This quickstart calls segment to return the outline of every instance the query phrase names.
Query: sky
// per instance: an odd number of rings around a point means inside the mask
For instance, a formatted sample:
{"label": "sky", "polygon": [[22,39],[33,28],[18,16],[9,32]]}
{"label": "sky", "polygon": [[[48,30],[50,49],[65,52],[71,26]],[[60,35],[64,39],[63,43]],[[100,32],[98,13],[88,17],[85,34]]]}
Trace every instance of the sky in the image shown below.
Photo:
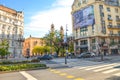
{"label": "sky", "polygon": [[48,34],[50,30],[51,24],[54,24],[56,30],[60,30],[60,27],[63,26],[65,32],[66,26],[67,24],[67,27],[68,31],[67,31],[69,35],[72,34],[72,27],[71,10],[72,10],[71,7],[73,3],[74,0],[0,0],[0,4],[1,4],[8,7],[18,11],[23,11],[24,13],[24,37],[26,38],[30,36],[31,35],[33,37],[44,37],[46,33],[47,34]]}

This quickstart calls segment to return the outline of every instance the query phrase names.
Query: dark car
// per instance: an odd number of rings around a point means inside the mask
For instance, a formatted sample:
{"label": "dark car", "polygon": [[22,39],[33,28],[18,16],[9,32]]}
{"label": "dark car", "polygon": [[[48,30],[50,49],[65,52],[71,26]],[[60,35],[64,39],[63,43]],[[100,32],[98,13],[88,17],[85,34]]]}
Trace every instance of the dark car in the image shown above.
{"label": "dark car", "polygon": [[44,55],[42,56],[37,57],[37,59],[44,60],[50,60],[54,58],[50,55]]}
{"label": "dark car", "polygon": [[78,58],[85,58],[94,57],[95,55],[95,53],[91,52],[83,52],[85,53],[80,53],[82,54],[78,55]]}

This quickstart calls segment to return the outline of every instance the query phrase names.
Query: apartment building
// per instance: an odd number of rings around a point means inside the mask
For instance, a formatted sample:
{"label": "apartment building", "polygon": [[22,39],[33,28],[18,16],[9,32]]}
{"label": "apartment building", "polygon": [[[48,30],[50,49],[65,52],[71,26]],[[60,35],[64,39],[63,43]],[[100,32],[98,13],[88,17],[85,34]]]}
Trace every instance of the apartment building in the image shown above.
{"label": "apartment building", "polygon": [[72,13],[71,11],[72,17],[73,27],[72,27],[74,38],[75,36],[74,46],[74,50],[77,52],[75,53],[88,52],[86,51],[92,52],[96,52],[94,53],[99,54],[101,53],[106,55],[107,54],[120,54],[120,0],[74,0],[72,7]]}
{"label": "apartment building", "polygon": [[24,32],[23,28],[24,30],[24,15],[22,11],[17,11],[15,10],[2,5],[0,5],[0,41],[4,40],[5,38],[9,43],[9,51],[11,52],[10,56],[13,57],[22,57],[22,42],[24,41],[23,36]]}

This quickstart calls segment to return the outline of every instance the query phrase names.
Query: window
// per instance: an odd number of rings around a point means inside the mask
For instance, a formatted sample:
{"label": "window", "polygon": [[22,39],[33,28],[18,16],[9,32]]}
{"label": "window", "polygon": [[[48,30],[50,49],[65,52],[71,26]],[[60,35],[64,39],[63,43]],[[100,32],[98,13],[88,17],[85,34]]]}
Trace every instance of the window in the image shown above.
{"label": "window", "polygon": [[116,20],[120,20],[118,15],[117,17],[116,15]]}
{"label": "window", "polygon": [[120,28],[120,23],[117,23],[117,27]]}
{"label": "window", "polygon": [[86,45],[88,43],[87,40],[82,40],[80,44],[82,45]]}
{"label": "window", "polygon": [[118,41],[119,45],[120,43],[120,38]]}
{"label": "window", "polygon": [[76,41],[75,44],[78,45],[78,41]]}
{"label": "window", "polygon": [[34,46],[37,45],[37,41],[34,41],[33,45],[34,43]]}
{"label": "window", "polygon": [[110,8],[107,8],[107,11],[110,12]]}
{"label": "window", "polygon": [[83,4],[87,3],[87,0],[83,0],[82,4],[83,2]]}
{"label": "window", "polygon": [[120,31],[118,31],[118,35],[120,36]]}
{"label": "window", "polygon": [[118,13],[118,8],[115,8],[115,12]]}
{"label": "window", "polygon": [[78,30],[76,28],[76,37],[78,37]]}
{"label": "window", "polygon": [[114,39],[112,37],[110,40],[111,43],[114,43]]}
{"label": "window", "polygon": [[110,31],[110,35],[114,34],[113,33],[113,31]]}
{"label": "window", "polygon": [[87,36],[87,31],[88,31],[87,27],[82,27],[84,28],[80,28],[80,35],[83,36]]}
{"label": "window", "polygon": [[108,15],[108,20],[112,20],[112,19],[111,15]]}
{"label": "window", "polygon": [[104,17],[104,13],[102,13],[101,16]]}
{"label": "window", "polygon": [[112,22],[109,22],[109,25],[112,25]]}
{"label": "window", "polygon": [[95,43],[97,41],[94,39],[92,39],[92,43]]}
{"label": "window", "polygon": [[100,9],[103,9],[103,5],[99,5]]}

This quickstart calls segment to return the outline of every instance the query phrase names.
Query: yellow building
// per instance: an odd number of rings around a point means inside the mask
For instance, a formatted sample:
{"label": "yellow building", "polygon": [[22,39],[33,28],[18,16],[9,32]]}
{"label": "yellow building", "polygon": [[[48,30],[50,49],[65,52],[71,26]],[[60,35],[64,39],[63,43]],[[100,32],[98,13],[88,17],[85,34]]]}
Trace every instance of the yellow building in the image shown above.
{"label": "yellow building", "polygon": [[[34,54],[35,53],[32,53],[33,48],[36,46],[45,46],[45,41],[41,38],[32,37],[30,36],[29,38],[25,39],[23,47],[23,55],[25,56],[29,56],[27,55],[33,56]],[[35,54],[35,55],[36,55],[37,54]]]}
{"label": "yellow building", "polygon": [[83,52],[87,52],[87,51],[91,52],[95,52],[97,54],[101,53],[108,54],[120,54],[120,0],[74,0],[72,7],[72,12],[73,30],[73,34],[75,38],[74,47],[75,51],[79,53]]}

